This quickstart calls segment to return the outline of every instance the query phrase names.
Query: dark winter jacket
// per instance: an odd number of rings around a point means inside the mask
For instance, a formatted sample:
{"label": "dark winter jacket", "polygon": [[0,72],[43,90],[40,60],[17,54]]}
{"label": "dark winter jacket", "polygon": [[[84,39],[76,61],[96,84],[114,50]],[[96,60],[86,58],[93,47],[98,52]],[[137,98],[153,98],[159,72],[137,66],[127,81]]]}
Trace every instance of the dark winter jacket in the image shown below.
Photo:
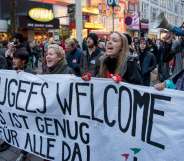
{"label": "dark winter jacket", "polygon": [[89,72],[93,75],[91,76],[96,76],[98,72],[99,68],[99,59],[101,55],[102,57],[103,53],[99,48],[95,48],[97,49],[90,55],[89,55],[88,51],[84,51],[81,57],[80,64],[81,74],[88,72]]}
{"label": "dark winter jacket", "polygon": [[0,69],[7,69],[7,61],[5,57],[1,55],[0,56]]}
{"label": "dark winter jacket", "polygon": [[[121,66],[120,69],[119,73],[122,78],[123,82],[124,82],[140,85],[143,83],[141,73],[140,67],[138,63],[137,64],[137,59],[135,57],[129,56],[125,62],[124,65]],[[115,65],[117,64],[117,60],[114,58],[107,57],[105,56],[101,56],[100,59],[100,63],[106,63],[107,68],[108,66],[108,71],[113,74],[114,74],[115,69],[116,67]],[[98,75],[99,77],[99,74]]]}
{"label": "dark winter jacket", "polygon": [[0,55],[5,57],[5,53],[7,49],[5,48],[1,48],[0,46]]}
{"label": "dark winter jacket", "polygon": [[82,53],[82,50],[78,48],[75,49],[71,52],[66,53],[66,59],[69,66],[69,67],[73,69],[76,75],[80,75],[80,61]]}
{"label": "dark winter jacket", "polygon": [[151,73],[154,69],[156,66],[156,60],[155,56],[151,53],[145,50],[144,52],[140,52],[139,55],[140,53],[139,57],[141,69],[141,71],[143,79],[143,84],[146,86],[150,86]]}
{"label": "dark winter jacket", "polygon": [[124,66],[122,66],[121,70],[121,74],[124,81],[130,83],[140,85],[144,84],[143,83],[143,78],[142,78],[140,65],[139,65],[136,57],[132,57],[130,55],[127,59],[127,61],[126,61]]}
{"label": "dark winter jacket", "polygon": [[161,82],[169,78],[170,76],[169,72],[169,68],[168,61],[172,59],[173,56],[172,55],[170,52],[171,50],[171,45],[164,43],[164,44],[160,46],[158,51],[159,55],[158,66],[158,73],[159,79]]}
{"label": "dark winter jacket", "polygon": [[158,65],[159,59],[158,47],[154,44],[153,45],[149,47],[149,52],[153,53],[153,55],[154,55],[156,59],[156,62]]}

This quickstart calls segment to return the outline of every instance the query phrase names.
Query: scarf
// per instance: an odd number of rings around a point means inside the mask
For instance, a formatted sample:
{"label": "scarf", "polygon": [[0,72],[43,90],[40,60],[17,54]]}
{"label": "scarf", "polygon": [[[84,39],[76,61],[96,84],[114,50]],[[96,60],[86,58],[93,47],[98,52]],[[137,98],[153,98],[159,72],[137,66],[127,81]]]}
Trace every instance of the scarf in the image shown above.
{"label": "scarf", "polygon": [[56,64],[53,66],[49,68],[48,69],[48,74],[62,74],[66,68],[67,64],[66,59],[63,59],[61,60]]}

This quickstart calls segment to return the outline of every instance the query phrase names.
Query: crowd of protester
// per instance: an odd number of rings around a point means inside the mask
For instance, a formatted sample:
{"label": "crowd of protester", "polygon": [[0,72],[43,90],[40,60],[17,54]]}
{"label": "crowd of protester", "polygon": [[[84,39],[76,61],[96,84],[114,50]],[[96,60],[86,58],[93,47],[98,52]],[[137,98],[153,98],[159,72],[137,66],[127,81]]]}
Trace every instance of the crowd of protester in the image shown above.
{"label": "crowd of protester", "polygon": [[[184,90],[184,72],[183,68],[184,46],[184,37],[177,37],[172,33],[168,32],[165,37],[161,40],[154,41],[150,39],[142,37],[140,38],[134,37],[133,39],[128,33],[112,32],[106,41],[99,40],[97,35],[94,33],[89,33],[87,37],[83,42],[81,48],[76,39],[69,38],[60,43],[56,42],[52,39],[47,40],[41,43],[35,41],[29,42],[25,40],[22,34],[17,33],[13,36],[12,40],[7,43],[3,43],[0,49],[0,69],[5,69],[29,72],[30,73],[36,74],[37,68],[41,68],[42,74],[73,74],[81,78],[85,81],[89,81],[92,77],[109,78],[113,79],[116,83],[125,82],[138,85],[149,86],[154,86],[157,90],[162,90],[165,88],[170,88],[178,90]],[[22,161],[26,159],[27,153],[22,150],[16,161]],[[0,146],[0,152],[8,149],[10,145],[4,142]],[[156,82],[152,80],[152,73],[156,73]],[[181,27],[184,29],[184,23]]]}

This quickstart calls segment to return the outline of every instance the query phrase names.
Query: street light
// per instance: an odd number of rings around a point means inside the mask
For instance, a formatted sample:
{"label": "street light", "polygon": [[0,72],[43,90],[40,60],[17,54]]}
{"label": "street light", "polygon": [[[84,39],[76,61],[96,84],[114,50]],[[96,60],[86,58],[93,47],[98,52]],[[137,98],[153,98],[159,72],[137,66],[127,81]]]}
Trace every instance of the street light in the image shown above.
{"label": "street light", "polygon": [[113,26],[112,25],[113,28],[113,32],[114,30],[114,21],[115,15],[114,8],[119,5],[119,0],[107,0],[107,2],[108,6],[112,7],[112,20],[113,24],[112,22]]}

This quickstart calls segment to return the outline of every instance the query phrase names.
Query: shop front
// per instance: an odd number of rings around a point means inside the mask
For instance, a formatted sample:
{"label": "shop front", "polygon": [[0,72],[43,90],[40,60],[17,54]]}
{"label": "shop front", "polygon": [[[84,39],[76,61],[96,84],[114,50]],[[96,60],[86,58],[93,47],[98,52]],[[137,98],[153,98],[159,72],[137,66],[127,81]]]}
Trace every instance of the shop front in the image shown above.
{"label": "shop front", "polygon": [[25,35],[28,39],[30,41],[35,40],[39,41],[43,41],[48,38],[50,37],[54,37],[55,35],[55,33],[59,32],[59,19],[55,18],[53,13],[52,10],[50,10],[42,8],[34,8],[30,10],[29,11],[27,16],[20,16],[18,17],[18,21],[19,31]]}
{"label": "shop front", "polygon": [[[105,27],[97,32],[99,32],[101,31],[102,33],[107,32],[111,32],[113,29],[113,27],[115,31],[124,32],[126,32],[126,25],[124,21],[127,10],[127,4],[128,4],[126,0],[119,0],[119,5],[115,7],[114,8],[114,9],[107,4],[107,1],[101,0],[91,0],[91,6],[96,6],[99,10],[99,15],[97,17],[91,16],[91,20],[93,23],[93,21],[104,24],[102,25]],[[113,23],[114,20],[114,25]]]}
{"label": "shop front", "polygon": [[7,41],[8,40],[8,36],[7,32],[8,28],[8,24],[6,20],[0,20],[0,42]]}
{"label": "shop front", "polygon": [[[108,6],[107,1],[101,0],[84,0],[80,2],[82,3],[83,26],[83,29],[82,34],[83,32],[83,37],[86,37],[89,32],[95,32],[100,35],[106,35],[113,30],[113,11],[112,7]],[[68,26],[69,31],[70,29],[71,37],[76,37],[76,30],[75,19],[76,21],[75,12],[75,1],[59,0],[57,0],[61,3],[54,3],[57,1],[49,1],[49,3],[53,4],[54,11],[60,21],[60,27],[69,25]],[[127,12],[128,12],[128,1],[126,0],[119,0],[119,4],[118,6],[114,8],[114,30],[117,31],[122,32],[126,32],[127,30],[126,25],[124,20]],[[48,3],[45,1],[37,0],[40,2]],[[66,2],[68,3],[63,3]]]}
{"label": "shop front", "polygon": [[[112,18],[113,12],[112,7],[108,6],[107,1],[101,0],[89,0],[87,1],[83,1],[82,5],[83,23],[83,37],[86,37],[89,32],[93,32],[97,33],[99,37],[106,37],[113,29],[113,16]],[[122,32],[126,32],[126,26],[124,22],[125,15],[127,8],[127,1],[125,0],[119,0],[119,4],[118,6],[114,8],[114,30],[117,31]],[[69,13],[68,11],[69,19],[69,28],[71,29],[72,33],[72,37],[75,37],[76,35],[75,17],[74,12],[75,14],[75,4],[71,4],[70,6],[69,4]]]}
{"label": "shop front", "polygon": [[[83,28],[83,32],[82,30],[83,37],[86,37],[91,30],[99,30],[104,29],[104,26],[101,20],[100,22],[99,19],[100,15],[99,10],[97,6],[91,6],[90,4],[84,3],[82,5],[82,10]],[[68,5],[69,24],[69,27],[71,31],[71,37],[76,37],[76,20],[75,16],[76,8],[75,4],[70,4],[72,5]]]}

